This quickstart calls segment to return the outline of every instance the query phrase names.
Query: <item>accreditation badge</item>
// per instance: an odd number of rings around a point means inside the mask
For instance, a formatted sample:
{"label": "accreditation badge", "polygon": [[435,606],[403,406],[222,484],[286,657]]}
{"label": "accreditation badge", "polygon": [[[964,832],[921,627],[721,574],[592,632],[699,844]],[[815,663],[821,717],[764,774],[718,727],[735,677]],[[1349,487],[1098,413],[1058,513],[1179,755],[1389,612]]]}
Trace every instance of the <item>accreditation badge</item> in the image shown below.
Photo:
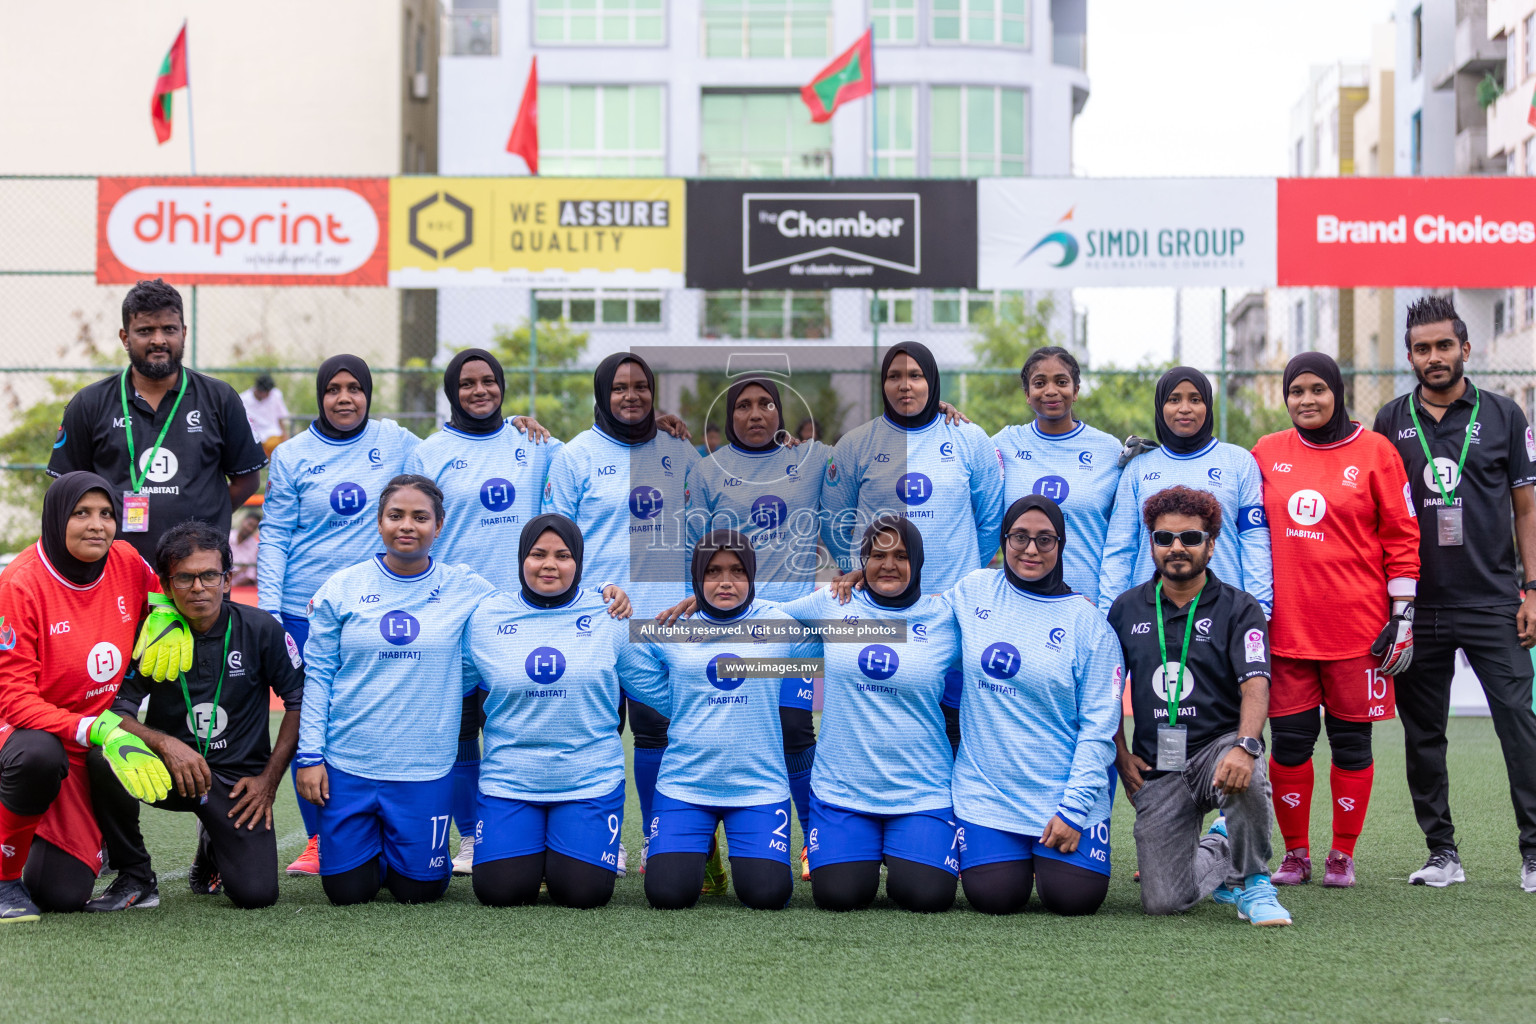
{"label": "accreditation badge", "polygon": [[121,530],[125,532],[147,533],[149,529],[149,495],[124,492],[122,496],[123,504],[123,520]]}
{"label": "accreditation badge", "polygon": [[1464,542],[1462,508],[1458,506],[1450,507],[1443,506],[1437,509],[1437,534],[1439,546],[1462,546]]}
{"label": "accreditation badge", "polygon": [[1157,771],[1172,771],[1183,772],[1187,763],[1187,728],[1183,726],[1170,726],[1164,725],[1157,728],[1156,742],[1157,746],[1156,767]]}

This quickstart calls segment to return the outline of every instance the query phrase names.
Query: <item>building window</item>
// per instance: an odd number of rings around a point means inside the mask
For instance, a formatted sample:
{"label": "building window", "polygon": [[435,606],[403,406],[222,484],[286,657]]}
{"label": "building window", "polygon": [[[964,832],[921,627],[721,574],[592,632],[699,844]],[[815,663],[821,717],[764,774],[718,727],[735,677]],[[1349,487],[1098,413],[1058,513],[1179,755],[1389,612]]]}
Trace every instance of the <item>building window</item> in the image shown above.
{"label": "building window", "polygon": [[1527,77],[1536,72],[1536,14],[1526,16],[1522,23],[1523,61],[1522,77]]}
{"label": "building window", "polygon": [[875,137],[871,141],[871,149],[875,155],[876,173],[882,177],[913,177],[917,175],[916,112],[917,89],[913,86],[878,86],[871,123],[876,125]]}
{"label": "building window", "polygon": [[935,44],[952,43],[1025,47],[1029,46],[1029,0],[932,0],[931,39]]}
{"label": "building window", "polygon": [[1536,322],[1536,288],[1528,287],[1523,290],[1523,323],[1528,326]]}
{"label": "building window", "polygon": [[1294,304],[1292,316],[1293,354],[1306,350],[1306,304],[1304,299],[1298,299]]}
{"label": "building window", "polygon": [[1311,170],[1316,175],[1322,164],[1322,142],[1321,125],[1314,123],[1312,127],[1312,153]]}
{"label": "building window", "polygon": [[1294,145],[1292,175],[1299,177],[1303,175],[1304,167],[1304,139],[1297,139]]}
{"label": "building window", "polygon": [[791,339],[814,340],[829,338],[831,334],[830,293],[806,291],[721,291],[705,293],[703,335],[707,339],[759,339],[770,340]]}
{"label": "building window", "polygon": [[1536,175],[1536,135],[1524,140],[1522,144],[1524,159],[1524,175],[1529,176]]}
{"label": "building window", "polygon": [[1410,175],[1422,175],[1422,111],[1417,111],[1412,114],[1410,129]]}
{"label": "building window", "polygon": [[663,0],[536,0],[534,32],[536,45],[654,45],[663,43]]}
{"label": "building window", "polygon": [[569,289],[557,291],[537,290],[536,295],[537,318],[542,321],[564,321],[574,324],[641,326],[661,324],[662,293],[658,291],[599,289]]}
{"label": "building window", "polygon": [[995,317],[1001,304],[1005,301],[1026,297],[1026,293],[1019,291],[981,291],[965,289],[946,289],[932,291],[932,324],[942,326],[957,326],[978,324],[989,315]]}
{"label": "building window", "polygon": [[1029,173],[1029,94],[1027,90],[986,87],[933,87],[930,92],[929,131],[930,149],[929,174],[936,177],[1024,176]]}
{"label": "building window", "polygon": [[917,5],[916,0],[871,0],[870,7],[875,42],[885,44],[912,44],[916,42]]}
{"label": "building window", "polygon": [[1501,298],[1494,301],[1492,330],[1493,336],[1497,337],[1504,333],[1506,326],[1506,301]]}
{"label": "building window", "polygon": [[1423,59],[1423,10],[1420,6],[1411,13],[1412,76],[1416,78],[1422,73]]}
{"label": "building window", "polygon": [[829,55],[832,24],[832,0],[703,0],[703,47],[705,57],[763,58],[824,57]]}
{"label": "building window", "polygon": [[588,86],[540,85],[539,92],[541,173],[552,176],[638,176],[663,174],[665,169],[665,144],[661,86]]}
{"label": "building window", "polygon": [[798,92],[762,92],[758,93],[705,93],[702,98],[702,124],[699,174],[706,176],[727,177],[828,177],[831,173],[831,122],[812,123]]}
{"label": "building window", "polygon": [[914,312],[915,292],[911,290],[899,291],[888,290],[884,291],[866,293],[869,300],[869,313],[871,321],[882,324],[909,325],[915,323]]}

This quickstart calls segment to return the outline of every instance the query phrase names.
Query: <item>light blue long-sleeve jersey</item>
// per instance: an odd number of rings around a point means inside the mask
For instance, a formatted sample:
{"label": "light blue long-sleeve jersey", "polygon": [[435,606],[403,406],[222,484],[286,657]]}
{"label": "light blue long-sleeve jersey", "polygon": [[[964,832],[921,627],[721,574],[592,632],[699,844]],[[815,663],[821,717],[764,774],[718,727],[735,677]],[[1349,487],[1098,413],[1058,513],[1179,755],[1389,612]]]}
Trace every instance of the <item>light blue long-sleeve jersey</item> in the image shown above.
{"label": "light blue long-sleeve jersey", "polygon": [[1269,528],[1264,509],[1260,471],[1251,453],[1235,445],[1212,440],[1205,448],[1189,455],[1177,455],[1160,448],[1135,458],[1123,471],[1105,544],[1098,607],[1105,614],[1119,595],[1152,577],[1155,567],[1151,557],[1150,536],[1142,520],[1142,509],[1150,496],[1175,484],[1210,492],[1218,498],[1222,511],[1222,526],[1209,565],[1216,574],[1254,596],[1268,618],[1273,607],[1273,577]]}
{"label": "light blue long-sleeve jersey", "polygon": [[554,438],[539,445],[530,441],[507,419],[495,434],[467,434],[449,426],[422,441],[406,459],[404,472],[422,474],[437,483],[444,495],[445,518],[442,530],[434,544],[433,555],[441,561],[470,566],[499,589],[513,593],[520,588],[517,554],[522,525],[539,514],[551,456],[562,444]]}
{"label": "light blue long-sleeve jersey", "polygon": [[[707,638],[692,642],[646,643],[642,652],[666,668],[670,689],[670,706],[656,709],[670,716],[667,747],[660,766],[657,787],[666,797],[706,806],[752,806],[786,800],[790,795],[779,714],[782,685],[779,678],[727,676],[716,672],[715,663],[720,657],[763,658],[816,658],[819,645],[813,641],[792,642]],[[792,618],[774,604],[756,601],[737,621],[766,620],[788,621]],[[715,621],[698,612],[680,626]]]}
{"label": "light blue long-sleeve jersey", "polygon": [[816,796],[827,803],[870,814],[903,814],[949,807],[953,759],[941,706],[946,672],[959,666],[959,634],[951,608],[941,597],[923,596],[907,609],[886,609],[875,604],[859,589],[847,605],[841,605],[827,588],[780,607],[804,623],[818,621],[897,620],[904,623],[904,643],[822,642],[825,661],[824,704],[811,783]]}
{"label": "light blue long-sleeve jersey", "polygon": [[882,416],[855,429],[840,440],[827,467],[823,501],[837,545],[833,552],[845,572],[854,568],[864,531],[877,515],[892,513],[911,519],[923,536],[925,552],[924,588],[935,592],[947,589],[969,572],[990,562],[997,549],[1002,508],[1003,479],[996,448],[981,427],[968,423],[949,425],[942,415],[923,428],[908,431]]}
{"label": "light blue long-sleeve jersey", "polygon": [[585,590],[563,606],[548,609],[531,606],[520,593],[499,592],[482,600],[469,619],[463,641],[466,682],[485,691],[484,751],[479,778],[480,791],[493,797],[542,802],[585,800],[609,793],[624,779],[625,755],[618,732],[621,683],[649,706],[667,708],[667,677],[654,660],[637,654],[639,645],[629,643],[628,624],[610,619],[602,599]]}
{"label": "light blue long-sleeve jersey", "polygon": [[495,588],[468,568],[435,561],[426,573],[407,578],[390,571],[379,555],[336,572],[313,597],[306,650],[305,701],[301,717],[298,762],[301,766],[321,760],[351,774],[382,781],[425,781],[446,776],[456,760],[463,696],[474,687],[465,685],[462,667],[462,633],[475,606]]}
{"label": "light blue long-sleeve jersey", "polygon": [[959,818],[996,829],[1038,837],[1054,814],[1079,830],[1106,819],[1112,806],[1108,770],[1114,760],[1114,736],[1120,727],[1123,666],[1119,642],[1104,616],[1078,594],[1041,598],[1015,589],[1000,570],[979,570],[942,595],[951,607],[962,637],[963,685],[960,706],[961,742],[955,759],[952,788],[954,811]]}
{"label": "light blue long-sleeve jersey", "polygon": [[688,475],[701,458],[691,445],[660,431],[652,440],[636,446],[621,444],[594,426],[557,450],[551,460],[542,511],[565,515],[576,523],[585,540],[584,580],[618,585],[627,591],[637,618],[647,617],[678,602],[689,592],[689,555],[684,518]]}
{"label": "light blue long-sleeve jersey", "polygon": [[264,501],[257,562],[258,604],[264,611],[304,616],[310,599],[334,572],[369,557],[381,547],[377,530],[378,498],[387,483],[399,473],[420,439],[390,419],[371,420],[361,434],[342,442],[323,436],[313,425],[273,451]]}
{"label": "light blue long-sleeve jersey", "polygon": [[1064,580],[1075,591],[1097,604],[1105,541],[1122,471],[1117,465],[1122,442],[1080,421],[1068,434],[1044,434],[1034,422],[1006,427],[992,437],[1002,460],[1004,479],[1003,510],[1022,497],[1033,494],[1048,498],[1061,507],[1067,526],[1067,542],[1063,551]]}
{"label": "light blue long-sleeve jersey", "polygon": [[802,597],[814,589],[818,555],[817,537],[825,535],[830,549],[831,539],[821,505],[825,468],[832,449],[813,441],[794,448],[777,447],[766,453],[745,452],[729,444],[702,458],[689,476],[687,532],[689,550],[711,529],[735,529],[749,539],[757,555],[756,594],[767,600],[784,601]]}

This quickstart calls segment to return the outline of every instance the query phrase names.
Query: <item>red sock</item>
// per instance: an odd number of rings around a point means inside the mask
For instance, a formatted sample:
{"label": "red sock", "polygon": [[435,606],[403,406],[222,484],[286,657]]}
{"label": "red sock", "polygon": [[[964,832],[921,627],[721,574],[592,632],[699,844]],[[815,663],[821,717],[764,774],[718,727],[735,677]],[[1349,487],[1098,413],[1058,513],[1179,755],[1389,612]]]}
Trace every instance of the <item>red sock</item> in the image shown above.
{"label": "red sock", "polygon": [[20,878],[29,853],[33,836],[43,815],[20,815],[0,804],[0,881],[12,881]]}
{"label": "red sock", "polygon": [[1269,765],[1273,805],[1286,850],[1309,849],[1309,827],[1314,781],[1313,765],[1310,759],[1297,766],[1283,766],[1270,757]]}
{"label": "red sock", "polygon": [[1330,768],[1330,782],[1333,801],[1333,848],[1352,857],[1366,817],[1374,778],[1374,764],[1360,770],[1346,770],[1335,765]]}

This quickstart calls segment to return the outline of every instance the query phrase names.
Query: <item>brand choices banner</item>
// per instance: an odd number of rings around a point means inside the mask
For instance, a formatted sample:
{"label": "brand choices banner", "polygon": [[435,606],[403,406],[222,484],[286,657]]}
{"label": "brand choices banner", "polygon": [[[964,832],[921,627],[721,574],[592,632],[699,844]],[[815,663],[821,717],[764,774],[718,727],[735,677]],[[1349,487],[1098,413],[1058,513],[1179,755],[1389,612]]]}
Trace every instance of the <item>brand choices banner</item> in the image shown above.
{"label": "brand choices banner", "polygon": [[104,284],[130,284],[144,278],[162,276],[176,283],[323,285],[386,285],[387,182],[383,179],[178,177],[174,178],[98,178],[96,282]]}

